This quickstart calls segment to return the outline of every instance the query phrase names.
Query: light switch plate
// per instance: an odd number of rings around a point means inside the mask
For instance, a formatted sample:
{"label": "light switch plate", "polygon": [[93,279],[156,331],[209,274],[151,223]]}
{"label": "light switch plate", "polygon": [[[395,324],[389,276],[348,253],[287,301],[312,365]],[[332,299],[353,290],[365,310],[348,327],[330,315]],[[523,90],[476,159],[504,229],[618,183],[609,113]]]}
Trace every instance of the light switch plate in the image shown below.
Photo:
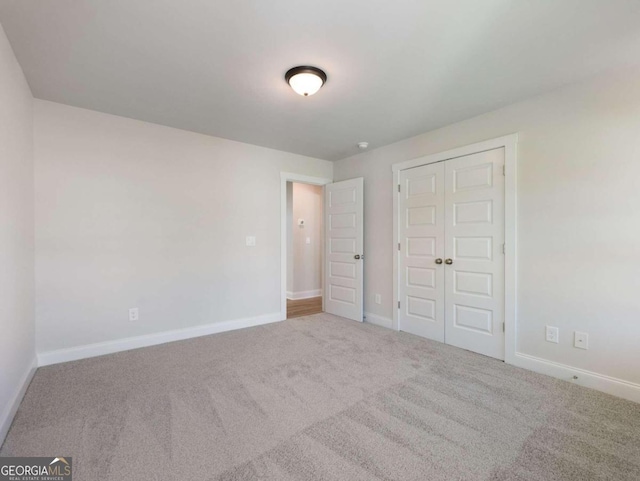
{"label": "light switch plate", "polygon": [[246,239],[246,246],[252,246],[250,247],[256,246],[256,237],[254,236],[247,236]]}
{"label": "light switch plate", "polygon": [[546,326],[546,341],[549,342],[555,343],[559,343],[559,331],[557,327],[551,326]]}
{"label": "light switch plate", "polygon": [[308,237],[306,239],[306,244],[311,244],[311,239],[312,238]]}

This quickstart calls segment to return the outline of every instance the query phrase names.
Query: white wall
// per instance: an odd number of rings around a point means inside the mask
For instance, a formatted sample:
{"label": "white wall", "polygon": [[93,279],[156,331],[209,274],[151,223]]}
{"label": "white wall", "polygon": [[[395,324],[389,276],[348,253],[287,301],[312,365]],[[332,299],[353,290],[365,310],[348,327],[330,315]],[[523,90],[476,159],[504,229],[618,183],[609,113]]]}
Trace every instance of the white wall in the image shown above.
{"label": "white wall", "polygon": [[[280,171],[332,178],[332,166],[329,162],[43,101],[35,101],[36,212],[36,315],[38,352],[43,352],[237,319],[280,315]],[[128,322],[128,308],[140,308],[140,321]],[[257,247],[245,247],[245,236],[256,235]]]}
{"label": "white wall", "polygon": [[[334,168],[334,179],[339,180],[361,176],[365,177],[365,310],[379,316],[392,318],[392,164],[512,133],[519,133],[518,160],[518,351],[539,358],[640,384],[640,272],[640,71],[634,70],[568,87],[503,109],[337,162]],[[574,330],[586,331],[590,337],[590,349],[585,351],[572,347]],[[560,327],[560,344],[547,343],[544,339],[544,324]],[[373,301],[375,292],[382,295],[382,305],[376,305]]]}
{"label": "white wall", "polygon": [[[292,260],[292,285],[290,290],[292,298],[301,298],[318,296],[322,287],[322,218],[323,190],[322,186],[298,183],[292,183]],[[298,225],[298,219],[304,219],[305,223],[302,227]],[[312,243],[305,243],[308,237]]]}
{"label": "white wall", "polygon": [[35,359],[34,311],[34,229],[33,206],[33,102],[32,95],[3,30],[0,25],[0,341],[0,445],[5,436],[26,383],[33,371]]}

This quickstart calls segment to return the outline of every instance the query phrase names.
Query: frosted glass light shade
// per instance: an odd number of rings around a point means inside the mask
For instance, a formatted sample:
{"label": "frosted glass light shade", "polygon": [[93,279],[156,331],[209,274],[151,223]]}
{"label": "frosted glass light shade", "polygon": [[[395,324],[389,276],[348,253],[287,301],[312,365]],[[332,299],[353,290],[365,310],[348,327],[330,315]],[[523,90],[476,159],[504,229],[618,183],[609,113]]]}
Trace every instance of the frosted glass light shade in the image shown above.
{"label": "frosted glass light shade", "polygon": [[289,70],[285,76],[285,78],[293,90],[300,95],[305,96],[309,96],[315,94],[322,87],[326,80],[326,74],[321,70],[314,67],[296,67]]}
{"label": "frosted glass light shade", "polygon": [[323,80],[314,74],[308,73],[301,73],[290,78],[289,83],[293,90],[300,95],[307,96],[315,94],[323,85]]}

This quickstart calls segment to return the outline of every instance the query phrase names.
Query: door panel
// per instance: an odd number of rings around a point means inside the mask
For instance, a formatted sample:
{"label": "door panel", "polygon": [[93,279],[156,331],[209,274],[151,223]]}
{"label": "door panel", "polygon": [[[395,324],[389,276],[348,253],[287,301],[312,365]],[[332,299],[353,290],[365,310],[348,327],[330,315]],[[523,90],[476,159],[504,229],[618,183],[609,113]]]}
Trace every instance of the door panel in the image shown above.
{"label": "door panel", "polygon": [[445,256],[453,262],[445,267],[445,342],[449,344],[500,359],[504,359],[504,256],[503,252],[504,234],[504,148],[452,159],[445,162]]}
{"label": "door panel", "polygon": [[[404,331],[504,360],[504,175],[504,149],[496,149],[402,171],[398,174],[400,183],[398,224],[399,240],[399,328]],[[440,259],[446,260],[442,264],[436,263]]]}
{"label": "door panel", "polygon": [[[363,316],[363,177],[330,184],[325,187],[325,228],[326,263],[325,267],[324,306],[326,312],[362,322]],[[362,257],[356,260],[356,256]]]}
{"label": "door panel", "polygon": [[444,164],[437,163],[406,170],[400,172],[400,207],[399,226],[400,243],[399,262],[400,276],[399,299],[400,303],[399,316],[399,325],[401,330],[442,342],[444,341],[444,264],[436,264],[436,259],[444,257]]}

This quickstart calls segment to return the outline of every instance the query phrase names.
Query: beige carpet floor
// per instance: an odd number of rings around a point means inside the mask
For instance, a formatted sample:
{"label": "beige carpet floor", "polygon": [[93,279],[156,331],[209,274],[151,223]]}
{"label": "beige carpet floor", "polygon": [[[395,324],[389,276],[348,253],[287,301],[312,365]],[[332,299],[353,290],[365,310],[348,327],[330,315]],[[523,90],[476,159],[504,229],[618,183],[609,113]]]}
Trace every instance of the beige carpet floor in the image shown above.
{"label": "beige carpet floor", "polygon": [[513,367],[485,357],[402,333],[321,314],[274,324],[42,368],[35,375],[0,454],[4,456],[73,456],[75,481],[94,480],[364,480],[640,480],[640,405]]}

